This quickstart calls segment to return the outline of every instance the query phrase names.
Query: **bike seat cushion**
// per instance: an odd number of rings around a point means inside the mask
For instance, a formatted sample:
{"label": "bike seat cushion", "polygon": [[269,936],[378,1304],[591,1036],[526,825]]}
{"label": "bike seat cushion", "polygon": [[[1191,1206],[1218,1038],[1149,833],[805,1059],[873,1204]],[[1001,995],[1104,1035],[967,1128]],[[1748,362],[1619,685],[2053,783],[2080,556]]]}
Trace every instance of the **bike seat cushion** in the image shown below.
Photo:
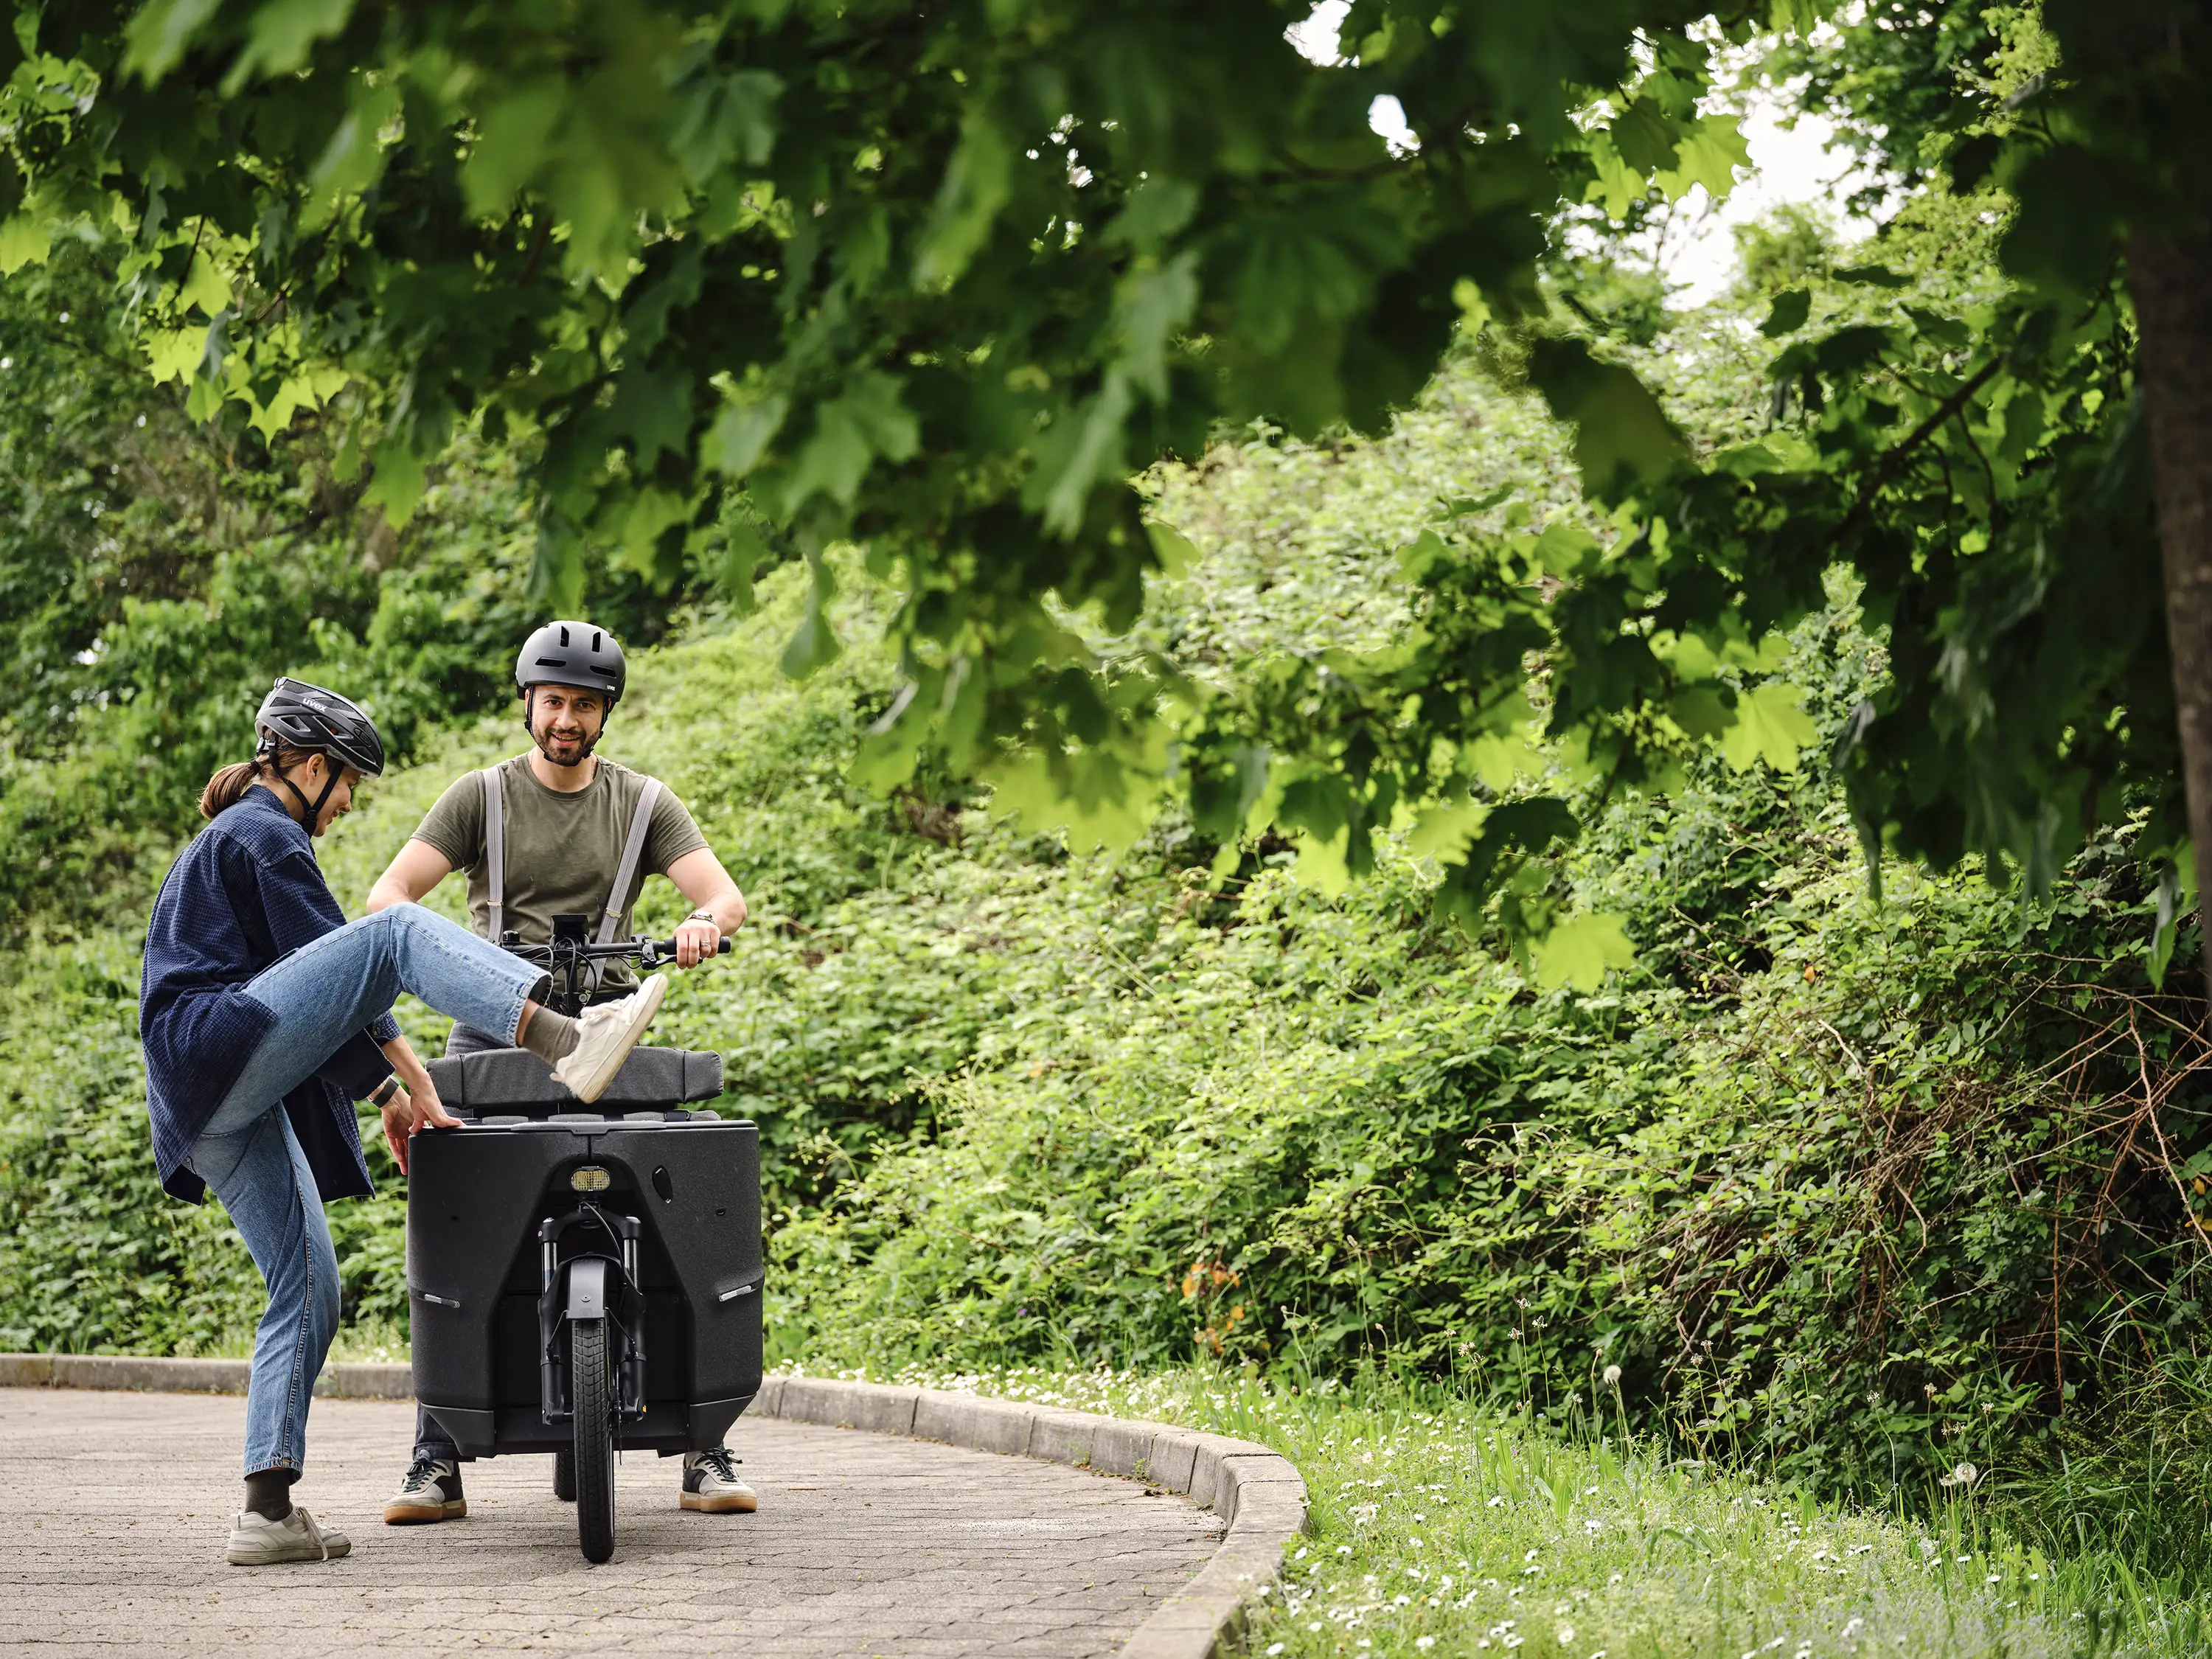
{"label": "bike seat cushion", "polygon": [[[428,1070],[441,1100],[449,1109],[473,1115],[488,1112],[540,1111],[548,1115],[576,1106],[576,1097],[564,1085],[555,1081],[547,1061],[526,1050],[506,1048],[429,1061]],[[665,1106],[716,1099],[722,1092],[722,1062],[719,1053],[641,1047],[635,1049],[594,1107],[619,1117],[623,1108]]]}

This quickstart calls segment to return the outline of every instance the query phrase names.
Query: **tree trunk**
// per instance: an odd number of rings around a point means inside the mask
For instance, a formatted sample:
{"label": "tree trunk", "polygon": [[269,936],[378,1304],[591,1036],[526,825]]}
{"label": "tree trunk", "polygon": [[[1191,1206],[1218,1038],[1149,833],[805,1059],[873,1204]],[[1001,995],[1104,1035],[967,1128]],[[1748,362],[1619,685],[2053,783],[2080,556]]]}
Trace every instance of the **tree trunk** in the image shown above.
{"label": "tree trunk", "polygon": [[2139,371],[2147,402],[2176,709],[2197,884],[2203,970],[2212,993],[2212,233],[2202,229],[2178,236],[2134,235],[2127,246],[2130,283],[2139,321]]}

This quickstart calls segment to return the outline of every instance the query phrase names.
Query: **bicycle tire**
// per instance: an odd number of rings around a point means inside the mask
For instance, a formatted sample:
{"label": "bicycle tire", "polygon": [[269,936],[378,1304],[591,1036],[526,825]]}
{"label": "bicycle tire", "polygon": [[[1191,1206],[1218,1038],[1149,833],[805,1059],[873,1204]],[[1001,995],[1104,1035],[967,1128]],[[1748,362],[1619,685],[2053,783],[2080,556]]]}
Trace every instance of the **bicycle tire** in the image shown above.
{"label": "bicycle tire", "polygon": [[580,1549],[586,1560],[598,1565],[611,1559],[614,1547],[614,1433],[615,1401],[608,1321],[603,1318],[570,1321],[571,1396],[574,1415],[574,1458]]}
{"label": "bicycle tire", "polygon": [[553,1474],[553,1492],[558,1501],[574,1502],[576,1498],[574,1453],[572,1447],[555,1453]]}

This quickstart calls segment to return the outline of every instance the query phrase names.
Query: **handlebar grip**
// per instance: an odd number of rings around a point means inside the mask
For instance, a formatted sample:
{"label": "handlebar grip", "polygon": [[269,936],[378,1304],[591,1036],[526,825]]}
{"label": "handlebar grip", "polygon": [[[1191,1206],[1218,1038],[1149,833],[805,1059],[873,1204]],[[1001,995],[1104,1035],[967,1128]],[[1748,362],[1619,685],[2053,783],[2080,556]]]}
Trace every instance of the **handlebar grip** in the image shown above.
{"label": "handlebar grip", "polygon": [[[665,955],[673,955],[678,948],[678,941],[672,937],[653,942],[657,952]],[[726,955],[731,953],[733,946],[733,939],[725,936],[720,939],[716,955]]]}

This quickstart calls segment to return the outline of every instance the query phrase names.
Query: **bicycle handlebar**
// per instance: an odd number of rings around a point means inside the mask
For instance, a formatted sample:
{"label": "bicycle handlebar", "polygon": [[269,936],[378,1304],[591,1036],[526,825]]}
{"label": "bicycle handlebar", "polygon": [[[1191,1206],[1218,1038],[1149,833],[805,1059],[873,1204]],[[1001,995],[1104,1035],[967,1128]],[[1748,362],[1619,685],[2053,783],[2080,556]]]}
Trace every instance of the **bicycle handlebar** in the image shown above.
{"label": "bicycle handlebar", "polygon": [[[548,963],[635,957],[642,965],[653,966],[678,956],[678,942],[673,937],[659,940],[641,934],[628,940],[601,945],[586,942],[561,941],[538,945],[526,945],[517,942],[502,944],[502,948],[530,962]],[[720,939],[716,955],[728,955],[732,951],[733,940],[726,935]]]}

